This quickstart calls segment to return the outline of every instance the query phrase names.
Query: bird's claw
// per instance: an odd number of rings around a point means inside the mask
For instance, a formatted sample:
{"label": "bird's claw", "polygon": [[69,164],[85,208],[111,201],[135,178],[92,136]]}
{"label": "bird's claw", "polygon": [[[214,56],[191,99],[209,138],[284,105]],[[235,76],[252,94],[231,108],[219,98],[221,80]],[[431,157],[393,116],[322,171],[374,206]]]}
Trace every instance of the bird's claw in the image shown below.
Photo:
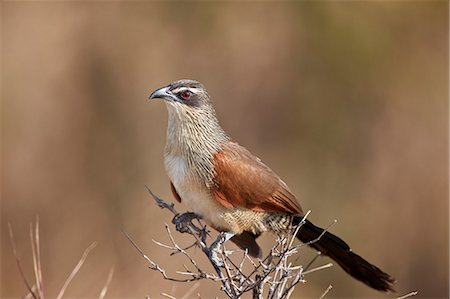
{"label": "bird's claw", "polygon": [[188,225],[191,224],[193,219],[198,219],[199,217],[200,216],[192,212],[188,212],[184,213],[175,215],[173,219],[172,218],[172,223],[174,224],[177,231],[181,233],[185,233],[189,231]]}

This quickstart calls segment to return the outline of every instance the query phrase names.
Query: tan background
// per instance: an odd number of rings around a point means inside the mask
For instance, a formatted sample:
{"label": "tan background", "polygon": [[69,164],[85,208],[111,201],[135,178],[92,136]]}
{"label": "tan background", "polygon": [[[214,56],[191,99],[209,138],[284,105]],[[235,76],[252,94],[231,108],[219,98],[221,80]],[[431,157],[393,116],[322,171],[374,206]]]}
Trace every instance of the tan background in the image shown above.
{"label": "tan background", "polygon": [[[147,184],[160,196],[171,199],[162,159],[166,125],[166,111],[162,103],[148,101],[147,96],[154,89],[180,78],[194,78],[204,83],[213,97],[223,127],[238,141],[260,157],[283,177],[297,195],[315,223],[325,226],[335,219],[340,220],[331,230],[346,239],[354,249],[396,277],[400,294],[418,289],[420,298],[448,298],[448,5],[445,1],[323,2],[247,3],[163,2],[2,2],[2,254],[2,298],[19,297],[27,294],[11,254],[6,223],[12,223],[28,277],[31,271],[28,225],[39,214],[41,227],[42,259],[47,298],[53,298],[85,248],[94,240],[99,243],[66,293],[68,297],[95,297],[100,292],[111,264],[116,266],[108,297],[158,297],[162,291],[180,298],[191,286],[167,282],[149,269],[119,231],[125,227],[148,254],[172,271],[179,269],[182,259],[172,257],[152,243],[151,238],[167,242],[162,223],[171,221],[169,213],[158,209],[149,200],[143,185]],[[318,298],[330,283],[335,287],[326,298],[394,298],[373,291],[345,275],[337,266],[308,276],[308,282],[297,287],[296,297]],[[196,290],[206,299],[219,294],[216,285],[204,283]],[[271,238],[262,240],[267,251]],[[300,261],[307,261],[308,251]]]}

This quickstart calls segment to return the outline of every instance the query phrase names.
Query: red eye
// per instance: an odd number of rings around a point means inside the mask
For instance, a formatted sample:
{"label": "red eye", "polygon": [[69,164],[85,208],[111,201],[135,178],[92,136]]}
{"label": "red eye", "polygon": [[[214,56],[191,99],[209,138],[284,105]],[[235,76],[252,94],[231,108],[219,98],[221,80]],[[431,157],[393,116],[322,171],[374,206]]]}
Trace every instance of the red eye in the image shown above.
{"label": "red eye", "polygon": [[182,99],[187,100],[191,97],[192,93],[190,91],[186,90],[184,91],[180,94],[181,98],[184,98]]}

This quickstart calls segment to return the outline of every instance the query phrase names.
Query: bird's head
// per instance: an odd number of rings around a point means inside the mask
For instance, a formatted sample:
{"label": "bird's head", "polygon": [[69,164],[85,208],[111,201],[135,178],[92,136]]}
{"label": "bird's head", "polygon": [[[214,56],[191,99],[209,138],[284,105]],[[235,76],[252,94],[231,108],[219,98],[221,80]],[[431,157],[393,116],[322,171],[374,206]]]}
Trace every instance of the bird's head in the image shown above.
{"label": "bird's head", "polygon": [[211,143],[215,144],[210,148],[216,148],[218,144],[229,138],[220,126],[210,98],[206,90],[202,84],[194,80],[178,80],[166,86],[157,89],[149,95],[149,99],[164,99],[169,112],[168,125],[169,139],[175,144],[177,140],[191,141],[201,147]]}
{"label": "bird's head", "polygon": [[179,109],[188,109],[186,108],[195,109],[203,109],[211,106],[211,101],[209,96],[206,90],[202,84],[197,81],[193,80],[185,80],[176,81],[166,86],[157,89],[150,94],[149,99],[161,99],[165,100],[168,105],[176,107]]}

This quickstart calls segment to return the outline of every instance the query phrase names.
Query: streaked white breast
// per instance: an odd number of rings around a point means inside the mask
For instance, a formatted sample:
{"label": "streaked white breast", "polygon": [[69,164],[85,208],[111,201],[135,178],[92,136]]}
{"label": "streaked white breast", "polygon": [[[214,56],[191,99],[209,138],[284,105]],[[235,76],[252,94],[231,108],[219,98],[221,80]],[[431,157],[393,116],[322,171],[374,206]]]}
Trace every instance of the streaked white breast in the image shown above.
{"label": "streaked white breast", "polygon": [[229,224],[224,219],[223,215],[228,211],[213,199],[206,186],[195,179],[194,175],[190,170],[187,161],[182,157],[172,154],[165,154],[165,164],[167,173],[180,197],[189,210],[201,216],[209,224],[214,224],[215,227],[219,226],[228,230]]}

